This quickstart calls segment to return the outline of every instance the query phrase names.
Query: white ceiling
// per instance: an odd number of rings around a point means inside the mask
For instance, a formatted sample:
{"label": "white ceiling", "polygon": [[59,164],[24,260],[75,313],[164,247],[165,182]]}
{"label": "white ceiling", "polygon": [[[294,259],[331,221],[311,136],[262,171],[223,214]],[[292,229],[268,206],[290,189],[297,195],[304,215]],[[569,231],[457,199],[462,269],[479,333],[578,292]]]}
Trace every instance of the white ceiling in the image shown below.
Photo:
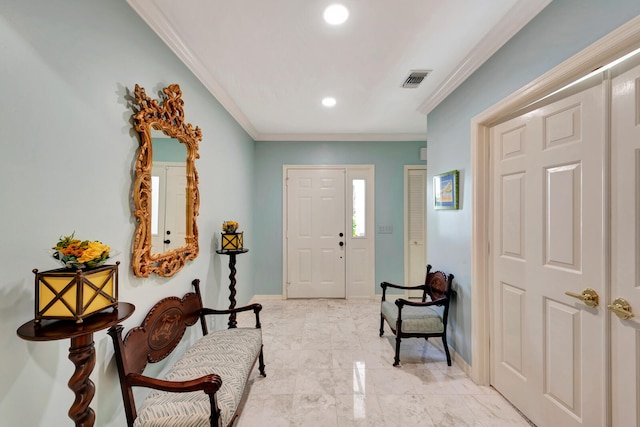
{"label": "white ceiling", "polygon": [[[426,115],[511,37],[552,0],[186,0],[127,0],[131,6],[201,81],[240,124],[256,140],[426,140]],[[342,26],[328,26],[322,17],[325,6],[341,1],[349,10],[349,19]],[[412,70],[432,70],[417,89],[402,89],[402,84]],[[338,103],[331,109],[321,106],[321,99],[326,96],[334,96]]]}

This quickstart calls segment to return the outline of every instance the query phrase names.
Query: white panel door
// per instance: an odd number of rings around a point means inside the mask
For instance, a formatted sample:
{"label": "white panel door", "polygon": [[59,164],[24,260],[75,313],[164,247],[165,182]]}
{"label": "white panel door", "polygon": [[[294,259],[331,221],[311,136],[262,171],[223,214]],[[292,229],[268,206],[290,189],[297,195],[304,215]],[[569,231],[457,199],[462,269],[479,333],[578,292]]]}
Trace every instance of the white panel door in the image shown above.
{"label": "white panel door", "polygon": [[345,169],[288,169],[287,174],[287,231],[287,298],[344,298],[346,294],[345,269]]}
{"label": "white panel door", "polygon": [[595,308],[588,307],[584,302],[566,295],[566,291],[580,295],[585,288],[593,288],[600,296],[604,294],[605,253],[603,215],[604,179],[602,174],[605,145],[602,89],[599,85],[494,127],[491,146],[493,203],[492,250],[493,270],[492,293],[492,384],[538,426],[605,426],[606,407],[605,366],[605,318],[607,311],[603,301]]}
{"label": "white panel door", "polygon": [[[620,65],[613,80],[612,125],[612,191],[611,195],[612,217],[611,243],[612,253],[612,279],[611,300],[623,298],[635,313],[636,317],[622,319],[611,313],[612,373],[612,426],[640,426],[640,229],[639,225],[640,221],[640,67],[636,59],[633,63]],[[606,305],[614,301],[605,301]]]}

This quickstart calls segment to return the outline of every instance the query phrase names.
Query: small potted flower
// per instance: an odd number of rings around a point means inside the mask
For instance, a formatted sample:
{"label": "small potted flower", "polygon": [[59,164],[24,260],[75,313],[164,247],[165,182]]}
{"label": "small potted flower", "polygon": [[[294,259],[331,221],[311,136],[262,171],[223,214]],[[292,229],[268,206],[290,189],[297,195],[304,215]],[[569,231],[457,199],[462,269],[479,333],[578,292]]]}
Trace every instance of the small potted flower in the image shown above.
{"label": "small potted flower", "polygon": [[222,225],[222,231],[226,233],[235,233],[238,227],[238,222],[234,221],[224,221]]}
{"label": "small potted flower", "polygon": [[52,257],[62,264],[63,268],[40,272],[34,268],[35,280],[35,321],[39,323],[41,319],[72,319],[81,324],[83,319],[110,307],[117,307],[118,281],[118,271],[119,261],[112,265],[104,265],[112,254],[110,247],[98,241],[93,241],[76,239],[73,233],[68,236],[61,237],[53,248]]}
{"label": "small potted flower", "polygon": [[237,251],[243,249],[243,232],[238,232],[238,222],[234,221],[224,221],[222,225],[222,250],[229,251]]}
{"label": "small potted flower", "polygon": [[61,237],[57,243],[53,248],[53,258],[59,261],[67,268],[79,269],[92,268],[98,267],[105,263],[110,254],[110,247],[98,241],[92,241],[86,240],[82,241],[74,238],[75,232],[68,236]]}

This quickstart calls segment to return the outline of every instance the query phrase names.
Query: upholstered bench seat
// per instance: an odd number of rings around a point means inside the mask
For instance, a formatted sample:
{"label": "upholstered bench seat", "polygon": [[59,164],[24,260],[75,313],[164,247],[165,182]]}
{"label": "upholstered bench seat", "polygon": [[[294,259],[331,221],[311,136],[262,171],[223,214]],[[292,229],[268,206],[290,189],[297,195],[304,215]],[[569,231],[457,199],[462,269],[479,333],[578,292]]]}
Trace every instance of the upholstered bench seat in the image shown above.
{"label": "upholstered bench seat", "polygon": [[[151,308],[139,326],[131,328],[123,339],[123,325],[117,325],[110,328],[108,333],[113,339],[115,357],[128,427],[231,427],[238,418],[246,392],[251,372],[257,362],[261,376],[266,377],[260,320],[259,314],[263,307],[255,302],[246,306],[220,310],[203,307],[200,291],[199,280],[195,279],[192,283],[196,291],[185,294],[183,298],[172,296],[163,298]],[[206,320],[208,316],[229,316],[251,311],[255,315],[255,328],[238,328],[230,325],[228,329],[209,332]],[[162,379],[144,375],[147,364],[161,362],[170,355],[174,361]],[[202,337],[185,349],[180,345],[187,329],[198,323],[202,328]],[[136,406],[134,389],[140,387],[151,389],[140,408]]]}
{"label": "upholstered bench seat", "polygon": [[[402,311],[402,333],[422,333],[426,332],[435,333],[440,333],[444,331],[443,315],[444,307],[435,306],[423,307],[405,306]],[[381,310],[382,314],[390,325],[396,325],[398,318],[398,308],[394,301],[382,301]]]}
{"label": "upholstered bench seat", "polygon": [[[245,385],[262,346],[261,329],[249,328],[236,328],[212,332],[200,339],[188,349],[166,374],[164,379],[174,381],[189,380],[213,373],[218,374],[222,380],[222,386],[216,394],[222,425],[228,426],[240,404]],[[201,392],[172,393],[157,391],[152,391],[146,398],[134,424],[135,427],[160,427],[169,426],[208,427],[210,423],[210,404],[208,395]]]}

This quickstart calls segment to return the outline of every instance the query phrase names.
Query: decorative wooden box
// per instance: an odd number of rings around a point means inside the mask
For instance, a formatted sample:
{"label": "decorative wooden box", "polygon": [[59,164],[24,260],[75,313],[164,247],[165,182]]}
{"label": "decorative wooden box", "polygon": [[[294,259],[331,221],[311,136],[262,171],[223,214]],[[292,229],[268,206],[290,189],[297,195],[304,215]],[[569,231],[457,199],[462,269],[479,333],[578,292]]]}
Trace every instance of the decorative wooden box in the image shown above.
{"label": "decorative wooden box", "polygon": [[118,306],[118,271],[119,261],[114,265],[107,265],[85,270],[76,270],[64,268],[40,272],[36,269],[32,270],[35,275],[35,321],[38,322],[42,319],[72,319],[81,324],[84,318],[108,308]]}
{"label": "decorative wooden box", "polygon": [[222,250],[239,250],[243,248],[243,232],[239,232],[235,233],[221,233],[222,240],[221,244]]}

